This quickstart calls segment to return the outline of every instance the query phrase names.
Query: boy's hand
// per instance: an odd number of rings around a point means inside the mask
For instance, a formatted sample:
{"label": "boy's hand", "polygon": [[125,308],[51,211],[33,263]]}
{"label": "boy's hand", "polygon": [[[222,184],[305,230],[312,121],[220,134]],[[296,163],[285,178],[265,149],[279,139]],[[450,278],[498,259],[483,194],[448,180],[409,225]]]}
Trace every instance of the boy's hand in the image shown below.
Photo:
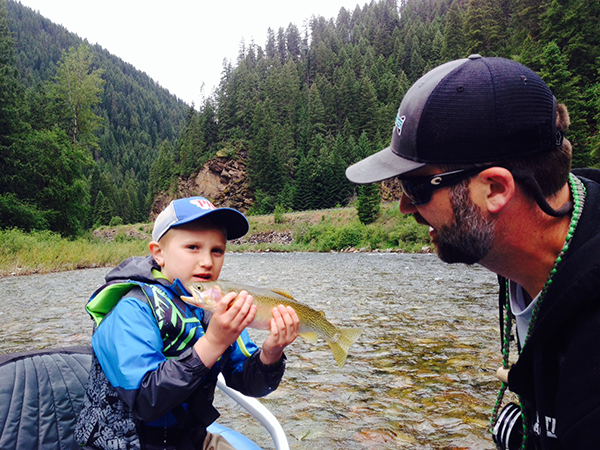
{"label": "boy's hand", "polygon": [[199,339],[194,345],[195,350],[205,366],[210,368],[221,356],[227,349],[231,345],[235,342],[241,333],[252,321],[256,314],[256,307],[253,303],[253,298],[245,291],[240,291],[236,298],[235,292],[231,292],[226,295],[218,302],[217,306],[210,319],[209,324],[204,336]]}
{"label": "boy's hand", "polygon": [[271,320],[271,332],[264,342],[262,347],[262,351],[260,357],[262,363],[266,365],[270,365],[275,363],[281,359],[284,348],[293,342],[298,335],[299,327],[299,319],[293,308],[289,306],[280,305],[273,309],[273,317]]}

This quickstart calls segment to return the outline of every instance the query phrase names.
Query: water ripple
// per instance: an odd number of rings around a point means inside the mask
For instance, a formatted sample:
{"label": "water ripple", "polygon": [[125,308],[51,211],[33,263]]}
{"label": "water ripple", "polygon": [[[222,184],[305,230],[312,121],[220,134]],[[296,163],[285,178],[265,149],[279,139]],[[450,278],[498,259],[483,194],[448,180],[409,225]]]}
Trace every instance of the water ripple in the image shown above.
{"label": "water ripple", "polygon": [[[493,449],[488,430],[490,413],[498,386],[493,373],[500,362],[495,277],[483,268],[443,264],[433,255],[381,254],[286,254],[267,253],[263,254],[228,254],[221,278],[255,285],[281,288],[293,294],[297,299],[325,312],[329,320],[339,326],[363,327],[363,334],[351,348],[347,364],[340,370],[325,342],[309,343],[299,338],[288,351],[288,368],[280,388],[263,401],[281,421],[293,450],[320,448],[335,449]],[[89,343],[93,323],[83,311],[86,300],[102,283],[107,269],[92,269],[55,274],[0,279],[0,353]],[[217,395],[217,405],[222,414],[220,422],[248,435],[265,448],[272,448],[269,436],[255,421],[224,395]],[[251,329],[253,338],[260,344],[265,335]]]}

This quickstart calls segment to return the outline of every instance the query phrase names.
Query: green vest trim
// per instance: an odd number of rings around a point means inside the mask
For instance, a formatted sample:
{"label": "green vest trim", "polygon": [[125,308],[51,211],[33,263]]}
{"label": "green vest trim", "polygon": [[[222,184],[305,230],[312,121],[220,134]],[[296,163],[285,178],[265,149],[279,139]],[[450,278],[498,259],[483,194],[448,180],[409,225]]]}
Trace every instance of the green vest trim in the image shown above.
{"label": "green vest trim", "polygon": [[124,295],[135,287],[140,285],[137,283],[127,282],[129,283],[117,283],[109,285],[103,289],[87,303],[86,308],[87,311],[95,322],[96,326],[99,326],[102,321]]}
{"label": "green vest trim", "polygon": [[[146,298],[156,320],[163,340],[163,353],[167,358],[176,357],[183,351],[196,336],[198,331],[203,336],[204,330],[202,322],[196,317],[186,317],[183,312],[177,305],[170,296],[157,286],[139,282],[130,281],[111,284],[102,289],[99,293],[88,302],[86,309],[98,327],[106,316],[127,293],[137,286],[141,288]],[[243,352],[248,353],[243,345]]]}

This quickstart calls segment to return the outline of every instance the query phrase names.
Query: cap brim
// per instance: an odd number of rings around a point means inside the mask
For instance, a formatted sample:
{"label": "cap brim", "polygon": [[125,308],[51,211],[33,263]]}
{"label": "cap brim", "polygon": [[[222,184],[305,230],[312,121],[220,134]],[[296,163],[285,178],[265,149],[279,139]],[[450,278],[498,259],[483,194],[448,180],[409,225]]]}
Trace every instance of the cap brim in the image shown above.
{"label": "cap brim", "polygon": [[358,184],[365,184],[377,182],[392,178],[417,169],[427,164],[421,163],[405,159],[392,152],[391,147],[389,147],[368,157],[351,166],[346,169],[346,177],[352,182]]}
{"label": "cap brim", "polygon": [[219,208],[207,214],[209,217],[216,222],[223,225],[227,230],[227,239],[232,240],[240,238],[246,234],[249,230],[249,224],[247,218],[237,210],[229,208]]}
{"label": "cap brim", "polygon": [[237,210],[230,208],[217,208],[217,209],[206,212],[199,216],[191,217],[187,220],[178,222],[173,228],[192,222],[201,218],[207,218],[217,225],[223,226],[227,231],[227,240],[232,240],[240,238],[246,234],[249,230],[249,223],[245,216]]}

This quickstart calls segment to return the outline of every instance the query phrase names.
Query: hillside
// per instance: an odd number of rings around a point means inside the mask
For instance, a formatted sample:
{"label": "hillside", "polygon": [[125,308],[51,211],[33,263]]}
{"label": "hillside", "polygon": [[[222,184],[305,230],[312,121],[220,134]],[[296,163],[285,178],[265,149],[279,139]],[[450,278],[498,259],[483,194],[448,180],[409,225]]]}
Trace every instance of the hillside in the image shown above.
{"label": "hillside", "polygon": [[[224,207],[231,207],[247,213],[254,203],[249,187],[249,182],[246,164],[247,155],[243,152],[238,155],[231,156],[224,152],[218,152],[216,156],[207,161],[198,171],[188,177],[178,177],[174,189],[162,192],[154,198],[150,215],[153,220],[173,199],[191,196],[201,196],[211,199],[214,204]],[[381,197],[384,202],[399,201],[402,192],[398,180],[387,180],[381,184]],[[310,216],[315,213],[307,212],[306,215]]]}
{"label": "hillside", "polygon": [[[397,109],[407,89],[423,74],[442,63],[474,53],[516,59],[539,73],[572,115],[567,137],[573,145],[573,167],[594,166],[600,162],[600,83],[597,78],[600,55],[600,3],[571,0],[543,4],[538,1],[375,0],[350,10],[341,7],[335,18],[312,16],[302,28],[295,24],[269,30],[264,43],[241,44],[235,64],[225,63],[219,88],[196,109],[187,106],[136,69],[97,46],[92,47],[93,68],[101,69],[105,82],[99,104],[93,104],[102,126],[94,132],[100,146],[83,148],[94,156],[93,164],[85,159],[82,149],[70,144],[62,126],[69,118],[57,117],[50,84],[64,49],[85,41],[12,0],[0,0],[0,32],[4,24],[4,3],[8,10],[20,82],[27,86],[22,92],[13,85],[10,52],[0,53],[0,82],[16,88],[0,98],[0,118],[8,123],[21,112],[29,116],[21,123],[13,123],[13,135],[0,135],[0,144],[9,149],[1,163],[15,172],[0,176],[0,217],[3,227],[17,226],[23,229],[48,229],[74,235],[101,225],[143,222],[170,199],[181,195],[204,194],[219,204],[233,205],[252,214],[327,209],[348,206],[357,195],[376,203],[379,193],[371,186],[359,187],[346,180],[345,169],[351,164],[387,146]],[[382,185],[383,201],[397,197],[397,186]],[[35,166],[27,162],[42,153],[46,166]],[[13,45],[3,32],[0,43],[7,50]],[[48,193],[52,202],[38,199],[40,190]],[[191,56],[203,43],[189,43]],[[50,157],[60,149],[65,159]],[[73,166],[78,170],[62,177]]]}
{"label": "hillside", "polygon": [[[98,178],[102,179],[102,186],[92,190],[91,205],[95,205],[98,190],[111,200],[114,215],[119,215],[126,221],[141,221],[147,218],[146,210],[149,174],[151,166],[158,155],[159,147],[165,141],[174,144],[179,135],[187,112],[190,107],[157,83],[150,76],[110,53],[98,45],[90,46],[93,69],[101,69],[105,85],[95,112],[102,120],[99,136],[100,151],[94,154]],[[88,42],[85,39],[50,21],[31,9],[14,0],[1,0],[6,4],[10,28],[14,41],[15,65],[20,74],[20,80],[27,89],[34,91],[56,76],[57,67],[64,51]],[[123,199],[132,195],[128,192],[132,190],[139,210],[129,213]]]}
{"label": "hillside", "polygon": [[295,24],[269,31],[264,45],[256,42],[241,46],[236,65],[225,66],[219,90],[197,112],[187,117],[178,148],[164,158],[178,166],[176,175],[165,171],[159,182],[163,192],[177,176],[195,176],[199,166],[225,148],[243,150],[247,157],[245,163],[253,211],[262,214],[273,212],[277,207],[298,211],[345,206],[362,189],[347,182],[344,172],[349,165],[387,146],[396,113],[406,91],[423,74],[444,62],[477,53],[487,57],[503,57],[518,60],[539,73],[552,89],[558,101],[567,104],[572,120],[567,138],[574,144],[573,163],[575,167],[596,165],[600,159],[600,138],[598,128],[600,85],[597,78],[600,45],[599,4],[574,0],[542,5],[539,1],[509,2],[498,0],[464,2],[449,0],[378,0],[352,10],[341,8],[335,18],[312,17],[303,31]]}

